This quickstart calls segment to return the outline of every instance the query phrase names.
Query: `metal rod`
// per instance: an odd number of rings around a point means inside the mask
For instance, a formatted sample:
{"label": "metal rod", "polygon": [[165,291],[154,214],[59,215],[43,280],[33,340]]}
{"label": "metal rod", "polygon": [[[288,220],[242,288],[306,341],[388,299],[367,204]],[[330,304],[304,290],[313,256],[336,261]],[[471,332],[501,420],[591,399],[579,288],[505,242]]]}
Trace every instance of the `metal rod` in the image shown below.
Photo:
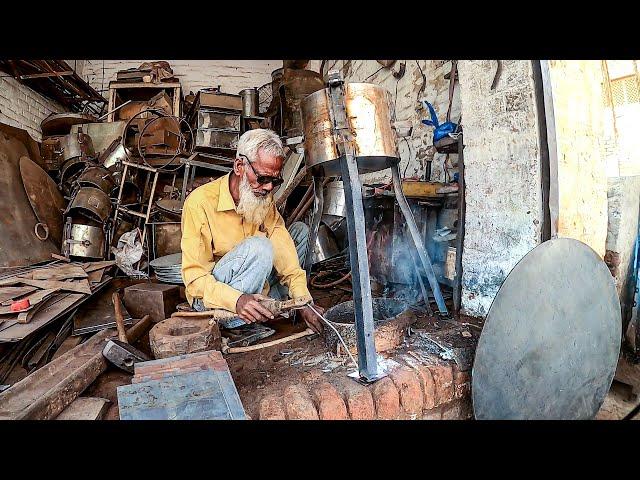
{"label": "metal rod", "polygon": [[402,213],[405,218],[413,242],[415,246],[424,269],[436,302],[438,309],[441,314],[448,315],[448,311],[443,298],[431,261],[423,243],[410,208],[402,190],[398,165],[393,165],[391,168],[395,195]]}
{"label": "metal rod", "polygon": [[356,336],[358,352],[359,375],[369,381],[373,381],[378,378],[377,363],[377,355],[375,349],[373,311],[368,258],[366,247],[366,238],[364,208],[362,198],[362,188],[358,173],[357,158],[348,154],[340,159],[347,211],[347,222],[354,305]]}
{"label": "metal rod", "polygon": [[98,121],[100,121],[106,117],[111,114],[130,103],[131,103],[131,100],[128,100],[128,101],[124,103],[110,111],[98,118]]}

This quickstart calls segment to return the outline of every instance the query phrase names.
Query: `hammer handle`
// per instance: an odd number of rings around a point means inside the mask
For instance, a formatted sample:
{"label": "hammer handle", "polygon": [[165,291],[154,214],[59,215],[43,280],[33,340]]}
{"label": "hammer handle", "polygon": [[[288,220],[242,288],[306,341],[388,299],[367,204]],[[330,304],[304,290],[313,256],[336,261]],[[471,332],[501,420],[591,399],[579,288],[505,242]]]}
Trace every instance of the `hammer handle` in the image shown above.
{"label": "hammer handle", "polygon": [[118,292],[114,292],[112,296],[112,301],[114,305],[115,319],[117,329],[118,333],[118,338],[121,342],[128,343],[127,337],[124,324],[124,320],[121,308],[120,298]]}
{"label": "hammer handle", "polygon": [[143,336],[144,334],[149,328],[152,322],[150,315],[144,315],[137,323],[127,330],[126,335],[128,339],[128,343],[132,344],[136,342],[139,338]]}

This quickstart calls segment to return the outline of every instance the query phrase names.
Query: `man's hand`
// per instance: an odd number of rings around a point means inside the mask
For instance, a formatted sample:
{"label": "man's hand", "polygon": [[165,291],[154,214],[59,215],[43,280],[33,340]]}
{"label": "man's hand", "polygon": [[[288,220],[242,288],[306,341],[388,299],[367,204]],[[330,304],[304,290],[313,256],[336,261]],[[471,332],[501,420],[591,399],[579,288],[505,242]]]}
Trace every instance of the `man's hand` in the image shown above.
{"label": "man's hand", "polygon": [[236,311],[239,317],[243,319],[246,323],[263,322],[268,321],[274,318],[273,314],[258,301],[262,300],[266,300],[267,298],[259,294],[242,294],[238,299],[236,305]]}
{"label": "man's hand", "polygon": [[[319,334],[323,332],[323,326],[322,321],[308,306],[299,310],[300,315],[310,329]],[[318,305],[314,305],[313,308],[319,312],[320,314],[324,314],[324,309]]]}

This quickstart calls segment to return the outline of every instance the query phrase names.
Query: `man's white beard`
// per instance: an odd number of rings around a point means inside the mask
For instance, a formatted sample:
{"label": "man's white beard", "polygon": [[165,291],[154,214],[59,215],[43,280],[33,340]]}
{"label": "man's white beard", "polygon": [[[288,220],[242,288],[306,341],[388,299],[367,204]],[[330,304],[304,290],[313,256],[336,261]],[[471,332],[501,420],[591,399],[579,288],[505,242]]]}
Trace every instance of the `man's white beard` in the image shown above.
{"label": "man's white beard", "polygon": [[239,185],[239,201],[236,210],[247,222],[257,225],[262,225],[273,204],[273,193],[271,192],[263,197],[259,197],[254,194],[247,179],[246,173],[244,173]]}

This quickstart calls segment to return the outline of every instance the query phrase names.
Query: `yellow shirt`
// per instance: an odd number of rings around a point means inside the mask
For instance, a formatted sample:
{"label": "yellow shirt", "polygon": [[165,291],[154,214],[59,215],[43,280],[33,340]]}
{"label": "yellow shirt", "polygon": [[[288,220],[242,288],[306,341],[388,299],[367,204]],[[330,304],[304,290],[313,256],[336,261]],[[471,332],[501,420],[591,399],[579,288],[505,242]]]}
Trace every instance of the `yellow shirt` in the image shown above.
{"label": "yellow shirt", "polygon": [[[229,189],[230,173],[218,179],[197,188],[188,196],[183,206],[181,247],[182,253],[182,278],[186,287],[186,295],[190,305],[194,298],[201,298],[206,308],[221,308],[234,312],[237,300],[243,293],[215,279],[211,274],[213,267],[220,258],[231,250],[243,240],[252,236],[263,236],[272,240],[274,253],[274,266],[280,282],[288,288],[291,299],[310,295],[307,286],[306,273],[300,266],[294,243],[281,216],[274,205],[264,221],[264,228],[247,222],[236,211],[236,207]],[[266,281],[263,294],[268,294],[269,285]]]}

